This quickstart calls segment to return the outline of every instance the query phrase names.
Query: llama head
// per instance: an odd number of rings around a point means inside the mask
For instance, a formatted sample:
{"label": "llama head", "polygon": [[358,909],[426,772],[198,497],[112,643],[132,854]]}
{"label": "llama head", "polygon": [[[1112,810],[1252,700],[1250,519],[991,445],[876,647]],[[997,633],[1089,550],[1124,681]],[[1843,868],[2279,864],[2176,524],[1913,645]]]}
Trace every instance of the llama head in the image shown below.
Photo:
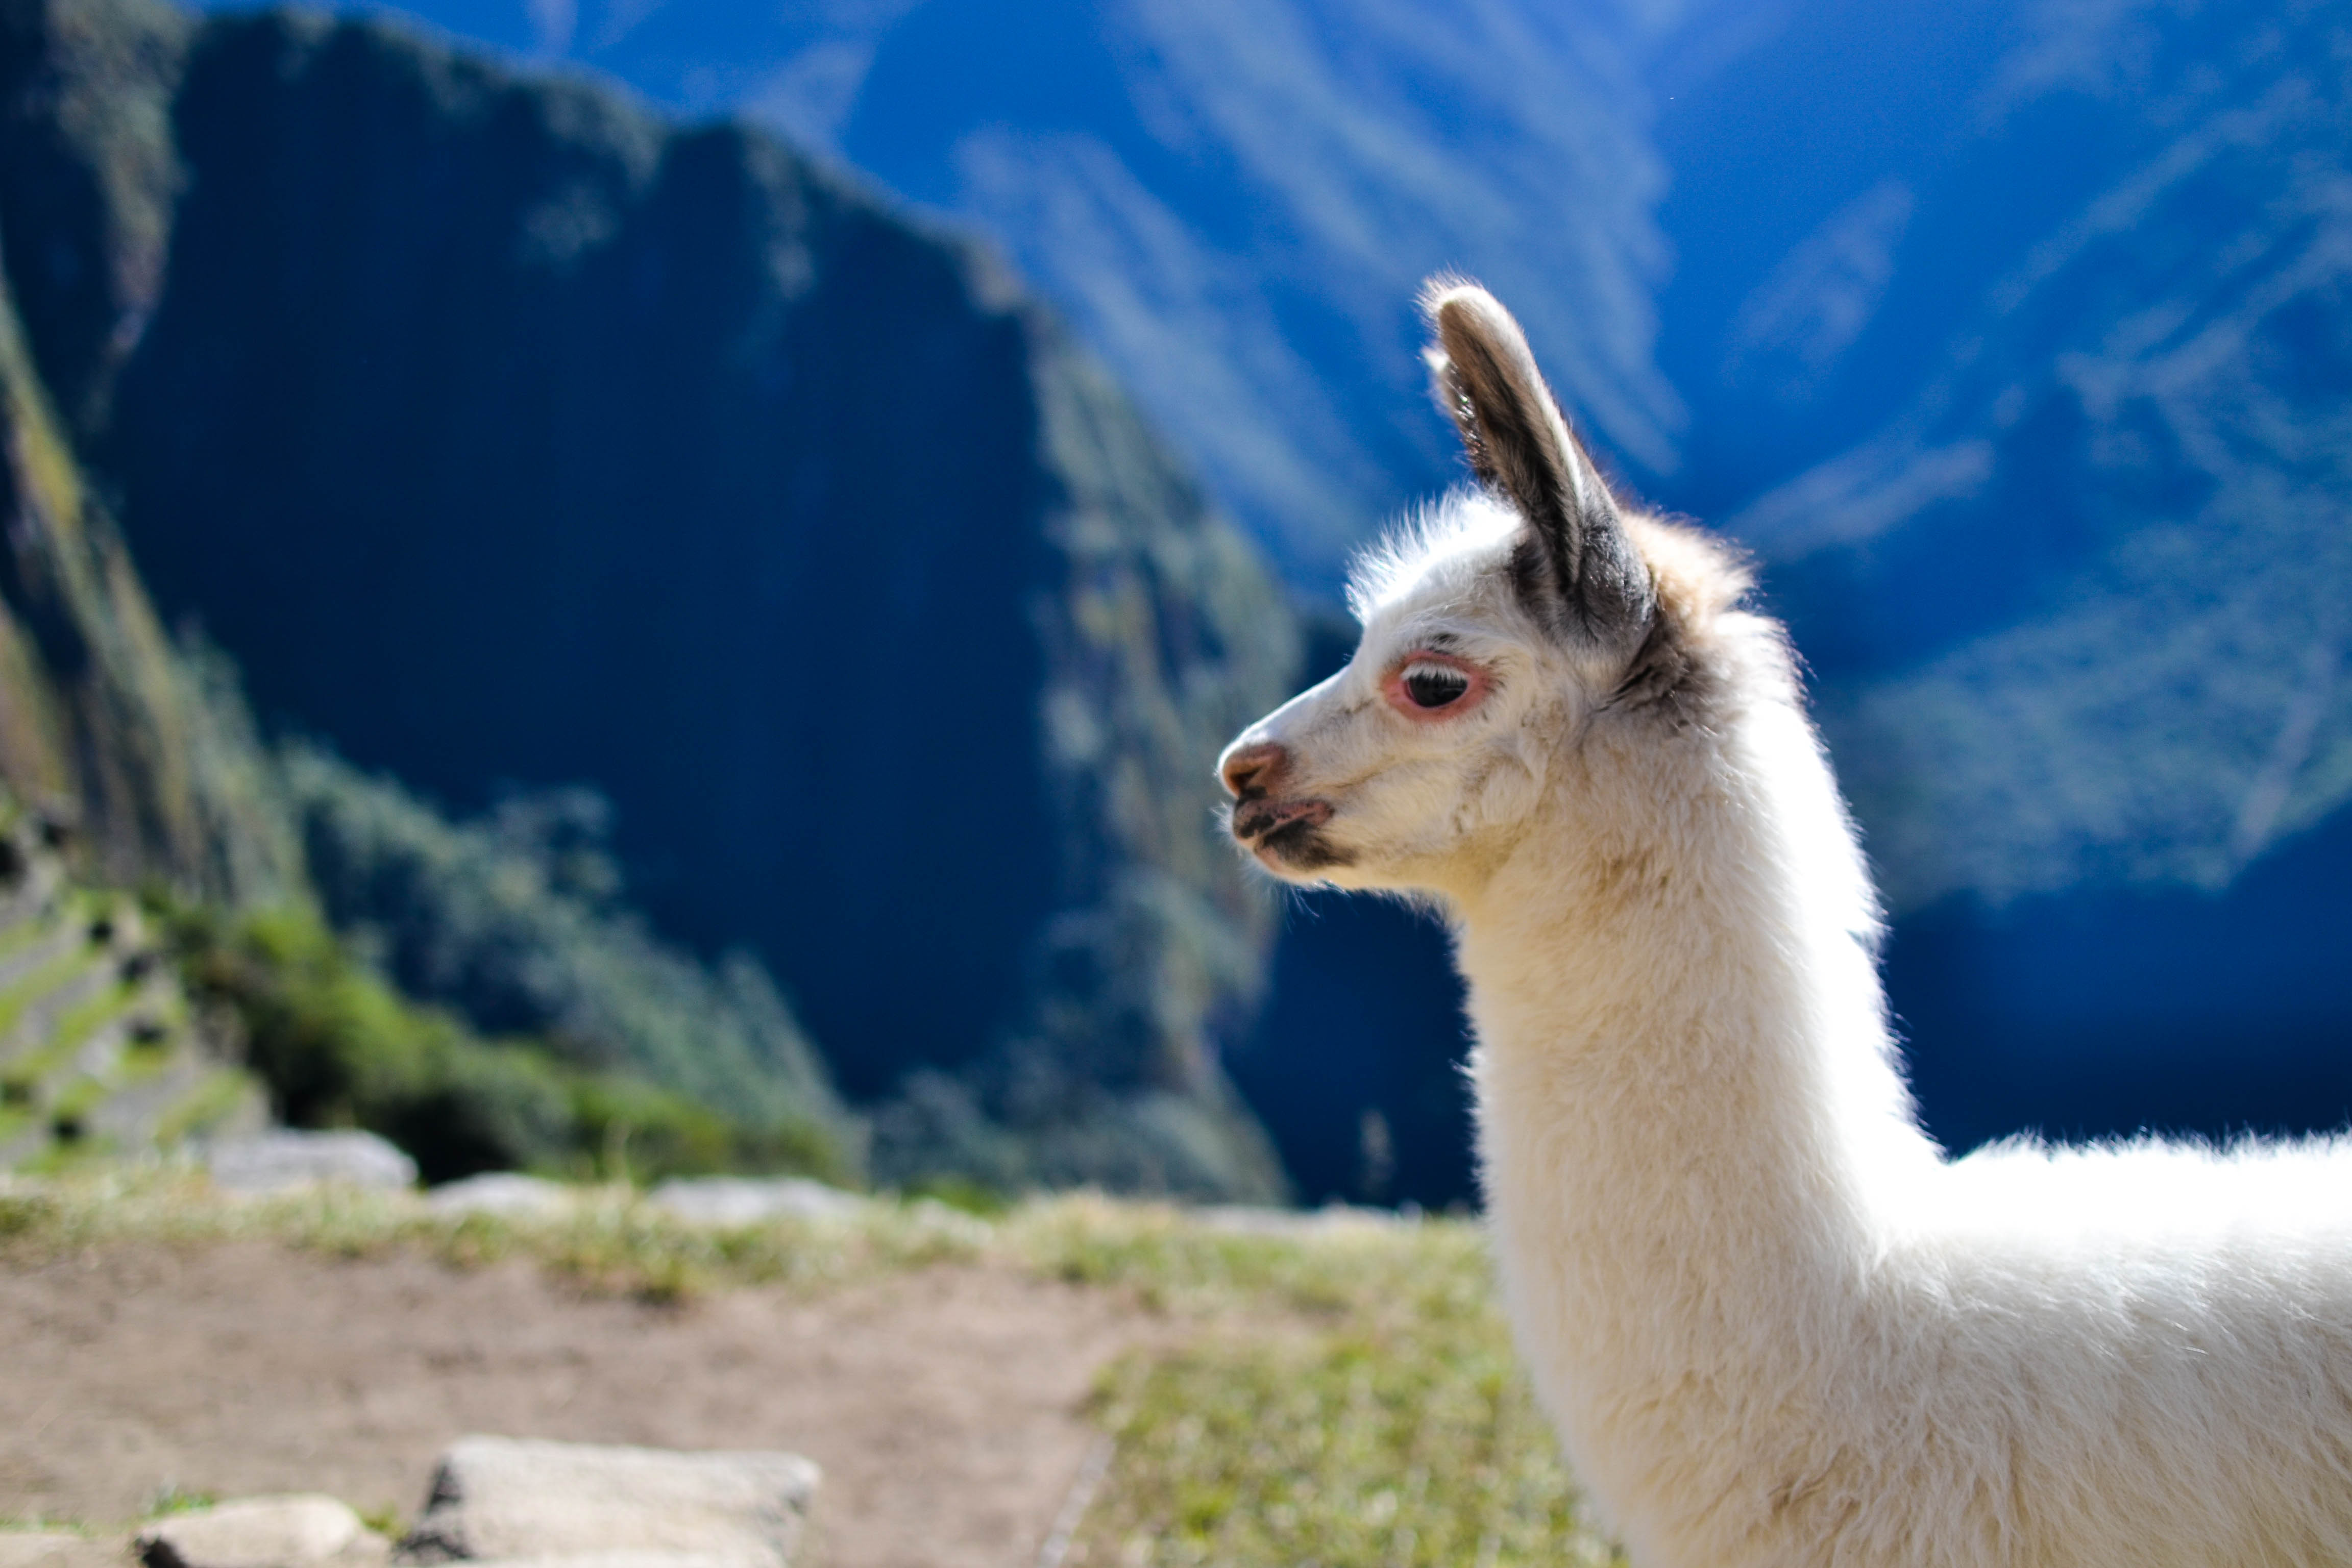
{"label": "llama head", "polygon": [[1623,510],[1567,425],[1512,317],[1482,288],[1440,279],[1423,291],[1434,395],[1456,426],[1478,487],[1446,497],[1408,531],[1359,563],[1349,593],[1362,637],[1348,667],[1249,727],[1223,754],[1218,771],[1234,800],[1230,830],[1265,868],[1287,880],[1359,888],[1452,891],[1499,860],[1528,829],[1563,757],[1607,714],[1643,723],[1666,722],[1693,679],[1689,631],[1695,616],[1726,607],[1746,585],[1718,550],[1690,533]]}

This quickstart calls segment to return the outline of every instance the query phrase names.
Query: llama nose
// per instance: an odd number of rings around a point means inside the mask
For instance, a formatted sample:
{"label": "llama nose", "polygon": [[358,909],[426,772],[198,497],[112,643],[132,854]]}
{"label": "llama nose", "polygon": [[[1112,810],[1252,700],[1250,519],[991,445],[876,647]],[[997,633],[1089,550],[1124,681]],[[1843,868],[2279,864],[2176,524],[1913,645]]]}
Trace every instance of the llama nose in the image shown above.
{"label": "llama nose", "polygon": [[1289,763],[1288,752],[1277,742],[1263,742],[1235,750],[1224,759],[1221,772],[1226,789],[1237,798],[1257,798],[1271,793]]}

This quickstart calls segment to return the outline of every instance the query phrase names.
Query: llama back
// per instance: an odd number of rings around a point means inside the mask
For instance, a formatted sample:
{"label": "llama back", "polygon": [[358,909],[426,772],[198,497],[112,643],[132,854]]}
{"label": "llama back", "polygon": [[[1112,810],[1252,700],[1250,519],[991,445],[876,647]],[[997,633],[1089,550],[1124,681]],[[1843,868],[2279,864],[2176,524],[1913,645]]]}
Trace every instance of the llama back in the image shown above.
{"label": "llama back", "polygon": [[2226,1150],[2148,1141],[2116,1148],[2048,1150],[2023,1142],[1996,1147],[1951,1164],[1893,1243],[1882,1277],[1890,1286],[1881,1315],[1921,1349],[1920,1325],[1940,1327],[1939,1355],[1907,1363],[1912,1395],[1939,1431],[1973,1433],[1974,1466],[1993,1497],[2005,1485],[2021,1562],[2330,1564],[2352,1562],[2352,1147],[2332,1139]]}

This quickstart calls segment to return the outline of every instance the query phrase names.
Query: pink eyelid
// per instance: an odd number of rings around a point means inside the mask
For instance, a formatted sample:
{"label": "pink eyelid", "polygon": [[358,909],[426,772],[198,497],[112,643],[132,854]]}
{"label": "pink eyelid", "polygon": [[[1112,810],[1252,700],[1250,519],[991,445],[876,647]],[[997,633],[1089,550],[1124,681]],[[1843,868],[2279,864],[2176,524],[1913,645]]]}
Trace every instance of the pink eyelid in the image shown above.
{"label": "pink eyelid", "polygon": [[[1492,688],[1492,678],[1479,665],[1454,655],[1423,649],[1411,652],[1394,664],[1382,680],[1382,690],[1391,708],[1415,721],[1436,722],[1455,717],[1475,707]],[[1416,666],[1442,666],[1464,676],[1469,686],[1457,700],[1435,709],[1425,709],[1413,702],[1403,688],[1405,672]]]}

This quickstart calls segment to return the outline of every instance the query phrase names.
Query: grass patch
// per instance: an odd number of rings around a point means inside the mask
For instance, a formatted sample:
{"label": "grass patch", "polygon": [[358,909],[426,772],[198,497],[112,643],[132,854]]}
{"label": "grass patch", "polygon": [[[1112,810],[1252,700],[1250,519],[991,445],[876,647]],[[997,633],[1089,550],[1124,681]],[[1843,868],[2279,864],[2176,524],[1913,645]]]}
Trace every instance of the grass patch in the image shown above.
{"label": "grass patch", "polygon": [[302,1127],[357,1126],[384,1136],[415,1157],[428,1181],[444,1181],[488,1171],[520,1169],[565,1178],[622,1180],[730,1171],[797,1172],[840,1182],[853,1164],[833,1131],[810,1117],[752,1122],[623,1074],[584,1068],[562,1058],[542,1038],[483,1038],[451,1013],[414,1004],[357,960],[312,911],[290,907],[231,917],[199,908],[166,913],[184,980],[194,997],[235,1012],[247,1037],[246,1064],[267,1087],[279,1119]]}
{"label": "grass patch", "polygon": [[0,1536],[10,1534],[72,1535],[94,1540],[101,1533],[83,1521],[64,1519],[54,1519],[42,1515],[19,1515],[0,1510]]}
{"label": "grass patch", "polygon": [[877,1203],[855,1220],[782,1220],[740,1227],[701,1227],[677,1220],[622,1185],[585,1188],[571,1210],[555,1215],[446,1215],[432,1213],[415,1194],[324,1187],[250,1202],[222,1198],[193,1170],[168,1165],[110,1168],[12,1190],[0,1184],[0,1264],[27,1265],[96,1246],[137,1242],[188,1246],[260,1239],[340,1257],[363,1257],[414,1247],[457,1268],[477,1268],[515,1258],[534,1261],[590,1290],[673,1301],[731,1287],[776,1284],[812,1289],[940,1261],[976,1261],[1001,1249],[999,1239],[985,1223],[933,1203]]}
{"label": "grass patch", "polygon": [[224,1067],[210,1069],[187,1093],[171,1105],[158,1121],[153,1140],[160,1148],[170,1149],[194,1134],[231,1118],[260,1097],[257,1082],[241,1069]]}
{"label": "grass patch", "polygon": [[118,1091],[151,1081],[172,1068],[176,1056],[169,1035],[160,1039],[144,1040],[134,1037],[125,1042],[109,1081],[111,1089]]}
{"label": "grass patch", "polygon": [[151,1521],[212,1509],[222,1500],[217,1495],[207,1491],[188,1489],[171,1484],[159,1490],[150,1498],[143,1510],[143,1519]]}
{"label": "grass patch", "polygon": [[1517,1365],[1479,1231],[1461,1222],[1357,1226],[1293,1237],[1229,1234],[1173,1210],[1068,1198],[1020,1210],[1011,1226],[1024,1262],[1064,1279],[1137,1290],[1146,1301],[1172,1310],[1206,1310],[1219,1326],[1185,1349],[1131,1357],[1102,1379],[1094,1413],[1117,1443],[1101,1493],[1075,1534],[1066,1563],[1135,1568],[1198,1564],[1607,1564],[1621,1561],[1593,1531]]}
{"label": "grass patch", "polygon": [[1275,1342],[1216,1339],[1169,1355],[1132,1358],[1106,1379],[1097,1411],[1118,1442],[1102,1495],[1075,1537],[1066,1563],[1137,1568],[1207,1563],[1365,1565],[1607,1564],[1622,1561],[1591,1529],[1522,1381],[1501,1324],[1484,1312],[1458,1321],[1418,1321]]}
{"label": "grass patch", "polygon": [[410,1527],[407,1518],[400,1510],[390,1506],[379,1506],[374,1508],[355,1507],[354,1510],[364,1526],[374,1534],[396,1542],[406,1535]]}

